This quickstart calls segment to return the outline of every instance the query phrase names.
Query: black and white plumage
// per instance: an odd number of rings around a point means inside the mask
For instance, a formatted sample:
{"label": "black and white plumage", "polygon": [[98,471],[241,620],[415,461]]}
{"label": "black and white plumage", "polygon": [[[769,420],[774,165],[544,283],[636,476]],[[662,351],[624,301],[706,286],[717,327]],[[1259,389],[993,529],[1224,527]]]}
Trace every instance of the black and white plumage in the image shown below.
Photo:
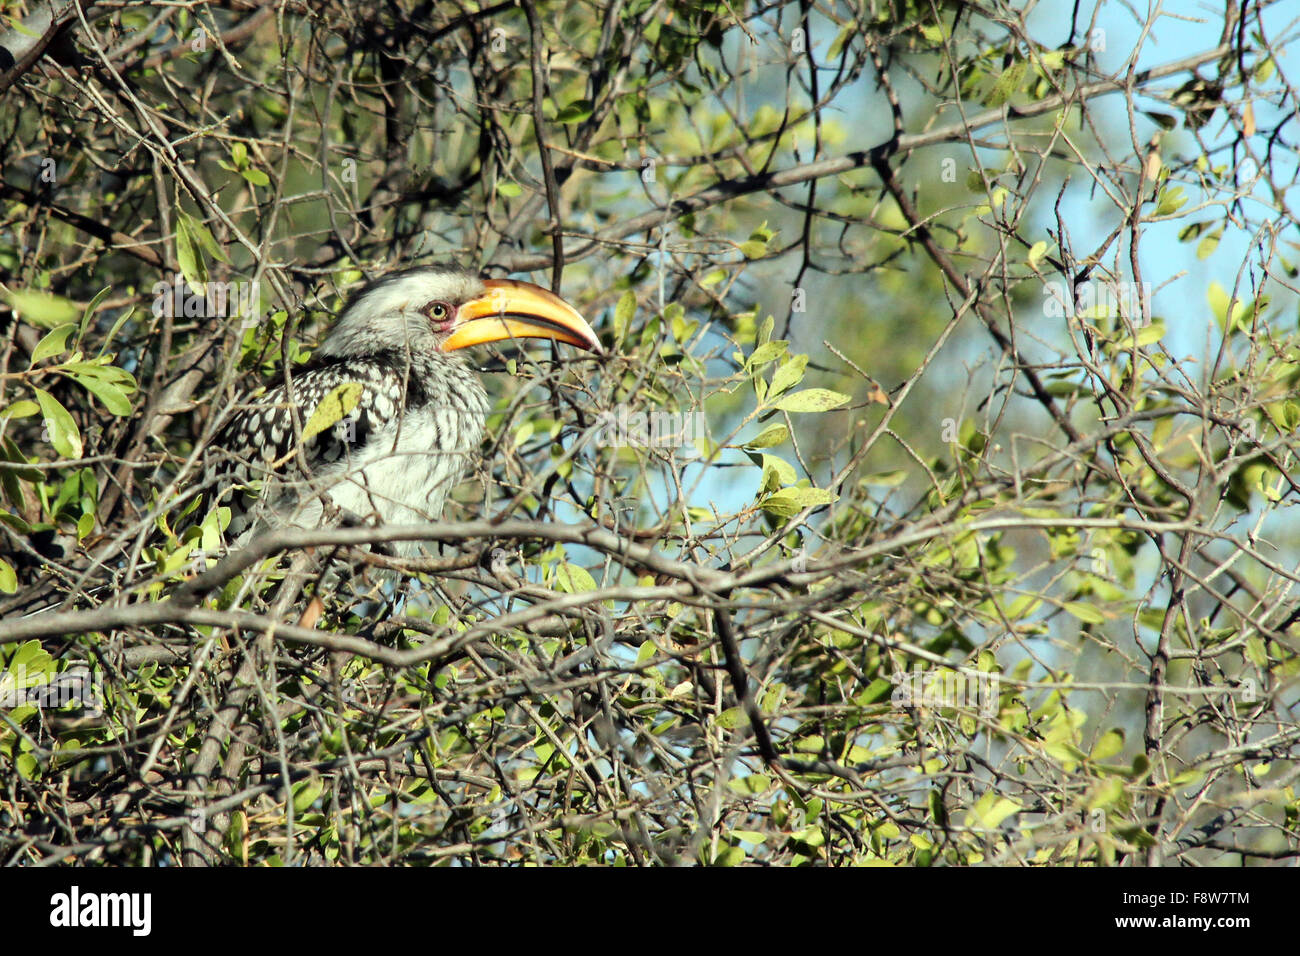
{"label": "black and white plumage", "polygon": [[[456,267],[421,267],[389,275],[362,288],[350,300],[309,364],[292,372],[290,394],[282,383],[241,401],[228,412],[215,437],[203,484],[210,499],[233,510],[225,541],[241,544],[263,527],[311,527],[334,523],[342,517],[382,524],[411,524],[438,519],[447,495],[465,475],[479,449],[489,404],[483,385],[457,350],[479,344],[513,338],[548,338],[600,352],[599,340],[579,314],[559,297],[533,284],[506,280],[484,280]],[[329,397],[328,427],[303,437],[315,410]],[[421,546],[416,542],[394,543],[396,553],[413,557]],[[341,385],[356,406],[340,418],[351,402],[339,404]]]}

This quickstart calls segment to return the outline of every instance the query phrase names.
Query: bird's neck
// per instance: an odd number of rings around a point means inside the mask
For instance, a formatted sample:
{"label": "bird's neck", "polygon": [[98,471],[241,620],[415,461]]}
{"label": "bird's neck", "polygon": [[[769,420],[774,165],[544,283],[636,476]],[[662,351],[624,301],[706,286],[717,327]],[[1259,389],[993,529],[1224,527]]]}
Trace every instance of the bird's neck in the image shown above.
{"label": "bird's neck", "polygon": [[481,404],[486,411],[486,394],[481,382],[462,356],[443,353],[425,353],[397,349],[376,351],[350,356],[322,355],[318,352],[303,370],[332,367],[343,372],[351,365],[370,367],[405,384],[405,406],[408,411],[418,410],[432,403],[444,404],[449,397],[456,404],[464,404],[476,410]]}

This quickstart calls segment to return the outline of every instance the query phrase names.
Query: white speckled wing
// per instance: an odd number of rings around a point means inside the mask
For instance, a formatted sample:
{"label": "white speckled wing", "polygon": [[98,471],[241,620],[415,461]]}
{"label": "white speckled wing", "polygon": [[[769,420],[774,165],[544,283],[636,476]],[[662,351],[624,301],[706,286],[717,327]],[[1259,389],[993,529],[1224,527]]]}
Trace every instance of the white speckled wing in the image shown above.
{"label": "white speckled wing", "polygon": [[[261,526],[315,527],[335,522],[342,511],[370,523],[405,524],[436,520],[451,489],[463,478],[480,444],[488,403],[480,381],[459,360],[438,355],[419,367],[411,367],[407,356],[380,355],[374,359],[337,362],[305,370],[293,376],[293,404],[282,386],[235,405],[214,439],[212,457],[205,472],[204,488],[214,489],[218,502],[232,508],[232,520],[225,537],[230,544],[242,543]],[[305,441],[302,449],[308,468],[304,473],[296,449],[292,408],[297,408],[299,428],[307,423],[320,401],[348,381],[363,385],[360,401],[350,416]],[[415,555],[422,547],[415,541],[394,546],[399,553]]]}

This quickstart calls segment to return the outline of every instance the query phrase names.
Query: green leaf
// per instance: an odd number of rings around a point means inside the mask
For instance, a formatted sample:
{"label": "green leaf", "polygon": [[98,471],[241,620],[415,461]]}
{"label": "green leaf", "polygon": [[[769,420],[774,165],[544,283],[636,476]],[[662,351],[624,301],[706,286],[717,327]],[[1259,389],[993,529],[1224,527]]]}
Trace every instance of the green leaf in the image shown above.
{"label": "green leaf", "polygon": [[199,220],[186,216],[192,234],[203,250],[211,257],[223,262],[228,262],[228,260],[208,228]]}
{"label": "green leaf", "polygon": [[556,582],[560,589],[566,593],[578,593],[597,590],[597,585],[593,578],[585,568],[569,563],[563,563],[556,568]]}
{"label": "green leaf", "polygon": [[593,105],[590,100],[580,99],[568,104],[557,113],[556,122],[571,124],[580,122],[590,117],[593,111]]}
{"label": "green leaf", "polygon": [[827,53],[827,60],[833,60],[838,58],[846,43],[859,32],[859,26],[856,18],[850,18],[833,41]]}
{"label": "green leaf", "polygon": [[32,686],[39,681],[39,675],[52,669],[53,657],[43,647],[39,640],[32,640],[22,644],[10,659],[9,664],[10,669],[15,671],[20,668],[26,671],[28,677],[27,686]]}
{"label": "green leaf", "polygon": [[117,319],[104,340],[98,355],[102,356],[106,353],[113,339],[125,323],[134,313],[134,308],[129,308]]}
{"label": "green leaf", "polygon": [[1099,625],[1105,623],[1105,616],[1097,609],[1089,605],[1076,602],[1067,602],[1062,606],[1067,612],[1082,622]]}
{"label": "green leaf", "polygon": [[811,388],[789,394],[777,401],[776,408],[789,412],[821,412],[842,406],[849,401],[849,397],[831,390],[820,388]]}
{"label": "green leaf", "polygon": [[1212,282],[1207,292],[1207,298],[1216,322],[1225,335],[1230,334],[1238,329],[1241,321],[1250,308],[1247,304],[1238,299],[1233,305],[1231,318],[1229,320],[1228,311],[1230,297],[1222,285],[1217,282]]}
{"label": "green leaf", "polygon": [[63,405],[49,393],[41,389],[33,387],[49,432],[49,439],[57,452],[62,456],[73,459],[82,457],[83,447],[79,431],[73,418]]}
{"label": "green leaf", "polygon": [[317,778],[302,781],[293,788],[293,809],[296,814],[301,814],[308,810],[324,792],[325,788],[323,781]]}
{"label": "green leaf", "polygon": [[695,321],[686,319],[682,313],[673,316],[670,323],[674,341],[680,343],[687,343],[692,338],[699,327],[699,323]]}
{"label": "green leaf", "polygon": [[925,24],[920,27],[920,34],[931,44],[937,46],[941,45],[945,41],[944,31],[939,25]]}
{"label": "green leaf", "polygon": [[1037,241],[1030,249],[1027,256],[1027,260],[1030,267],[1034,268],[1047,252],[1049,244],[1045,241]]}
{"label": "green leaf", "polygon": [[1219,244],[1224,230],[1220,229],[1203,237],[1199,242],[1196,249],[1197,259],[1202,260],[1206,259],[1213,254]]}
{"label": "green leaf", "polygon": [[[21,516],[0,509],[0,521],[12,528],[20,534],[29,535],[33,529]],[[31,473],[30,477],[19,472],[18,474],[26,480],[39,481],[45,476],[39,471]],[[0,478],[16,473],[12,471],[0,472]]]}
{"label": "green leaf", "polygon": [[769,401],[799,383],[805,374],[808,358],[807,354],[798,354],[793,356],[779,367],[772,376],[771,385],[766,396]]}
{"label": "green leaf", "polygon": [[41,37],[41,33],[35,31],[29,27],[20,19],[15,15],[6,17],[11,29],[17,33],[28,38],[37,39]]}
{"label": "green leaf", "polygon": [[248,168],[240,171],[242,177],[251,184],[255,186],[265,187],[270,185],[270,180],[266,173],[256,168]]}
{"label": "green leaf", "polygon": [[1113,728],[1105,733],[1099,738],[1090,755],[1091,759],[1099,761],[1107,759],[1114,756],[1122,751],[1125,743],[1125,736],[1123,730],[1118,728]]}
{"label": "green leaf", "polygon": [[620,340],[625,336],[627,328],[635,313],[637,302],[635,293],[629,289],[623,293],[616,306],[614,316],[614,326],[616,339]]}
{"label": "green leaf", "polygon": [[68,338],[79,327],[74,323],[67,323],[52,330],[42,338],[33,351],[31,361],[31,368],[43,360],[65,352]]}
{"label": "green leaf", "polygon": [[738,726],[745,720],[745,716],[743,708],[738,706],[723,711],[714,718],[714,724],[719,727],[725,729],[733,729]]}
{"label": "green leaf", "polygon": [[764,510],[782,517],[790,517],[809,507],[814,507],[832,503],[837,500],[837,496],[828,490],[809,487],[807,488],[783,488],[761,501],[759,506]]}
{"label": "green leaf", "polygon": [[69,322],[73,322],[80,316],[80,311],[75,304],[63,297],[39,290],[16,290],[8,293],[5,298],[11,307],[29,324],[47,328],[55,328]]}
{"label": "green leaf", "polygon": [[1116,348],[1121,350],[1135,347],[1142,348],[1158,342],[1165,335],[1166,327],[1162,321],[1153,321],[1152,323],[1137,330],[1136,335],[1126,336],[1115,343]]}
{"label": "green leaf", "polygon": [[208,276],[205,264],[201,256],[198,243],[193,234],[189,224],[192,220],[182,212],[178,212],[177,226],[175,234],[176,249],[178,266],[187,283],[193,286],[201,286],[206,283]]}
{"label": "green leaf", "polygon": [[772,340],[758,346],[745,362],[746,368],[757,369],[783,356],[787,352],[788,343],[784,340]]}
{"label": "green leaf", "polygon": [[967,818],[967,825],[991,829],[996,829],[1009,817],[1019,812],[1022,808],[1020,804],[993,791],[989,791],[977,801]]}
{"label": "green leaf", "polygon": [[303,429],[302,437],[304,442],[316,435],[332,427],[352,412],[358,405],[365,387],[359,382],[345,382],[331,390],[314,409]]}
{"label": "green leaf", "polygon": [[986,105],[997,108],[1007,102],[1014,93],[1018,91],[1028,71],[1029,63],[1022,59],[1017,59],[1004,70],[994,84],[985,101]]}
{"label": "green leaf", "polygon": [[744,443],[743,447],[747,449],[756,450],[775,446],[787,440],[789,436],[789,428],[783,424],[775,423],[766,428],[756,437]]}
{"label": "green leaf", "polygon": [[99,306],[111,291],[112,286],[106,286],[95,295],[83,312],[76,341],[79,345]]}
{"label": "green leaf", "polygon": [[130,415],[133,406],[126,394],[116,385],[101,378],[89,375],[76,376],[77,382],[85,388],[98,399],[111,414],[121,417]]}
{"label": "green leaf", "polygon": [[35,402],[25,399],[14,402],[0,413],[0,419],[15,418],[24,418],[39,413],[41,407]]}
{"label": "green leaf", "polygon": [[12,594],[16,592],[17,588],[17,580],[15,570],[5,561],[0,558],[0,592]]}
{"label": "green leaf", "polygon": [[761,457],[763,472],[760,483],[760,494],[772,491],[785,485],[791,485],[798,479],[794,467],[788,462],[778,456],[770,455],[764,453]]}
{"label": "green leaf", "polygon": [[[771,788],[772,782],[771,777],[763,774],[753,774],[736,778],[728,781],[728,785],[734,792],[748,796],[757,796],[767,792]],[[762,842],[762,838],[754,839],[744,836],[749,842]],[[743,831],[730,831],[735,836],[740,836]]]}
{"label": "green leaf", "polygon": [[514,182],[508,181],[501,181],[497,183],[496,190],[498,194],[508,198],[513,198],[522,194],[522,189],[520,185]]}
{"label": "green leaf", "polygon": [[195,286],[203,286],[208,280],[208,273],[203,253],[219,261],[228,261],[212,234],[203,223],[177,208],[176,246],[178,263],[187,282]]}
{"label": "green leaf", "polygon": [[1156,211],[1156,216],[1170,216],[1177,212],[1188,200],[1182,187],[1167,188],[1161,190],[1158,197],[1158,203]]}
{"label": "green leaf", "polygon": [[895,487],[903,483],[907,477],[907,472],[903,468],[890,471],[871,474],[861,479],[861,483],[868,486]]}
{"label": "green leaf", "polygon": [[1089,800],[1087,806],[1088,810],[1102,809],[1112,806],[1122,799],[1124,794],[1124,782],[1118,777],[1110,777],[1102,782],[1096,789]]}

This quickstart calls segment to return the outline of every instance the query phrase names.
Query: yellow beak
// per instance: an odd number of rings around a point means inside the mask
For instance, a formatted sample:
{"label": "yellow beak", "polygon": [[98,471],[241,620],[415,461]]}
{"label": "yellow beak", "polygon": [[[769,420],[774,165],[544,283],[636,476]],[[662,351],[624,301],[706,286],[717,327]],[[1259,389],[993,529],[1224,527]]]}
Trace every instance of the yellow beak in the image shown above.
{"label": "yellow beak", "polygon": [[602,350],[597,336],[580,314],[564,300],[550,291],[531,283],[506,279],[485,280],[485,294],[462,305],[457,314],[457,325],[441,347],[445,352],[501,340],[531,338],[542,338],[571,344],[599,354]]}

